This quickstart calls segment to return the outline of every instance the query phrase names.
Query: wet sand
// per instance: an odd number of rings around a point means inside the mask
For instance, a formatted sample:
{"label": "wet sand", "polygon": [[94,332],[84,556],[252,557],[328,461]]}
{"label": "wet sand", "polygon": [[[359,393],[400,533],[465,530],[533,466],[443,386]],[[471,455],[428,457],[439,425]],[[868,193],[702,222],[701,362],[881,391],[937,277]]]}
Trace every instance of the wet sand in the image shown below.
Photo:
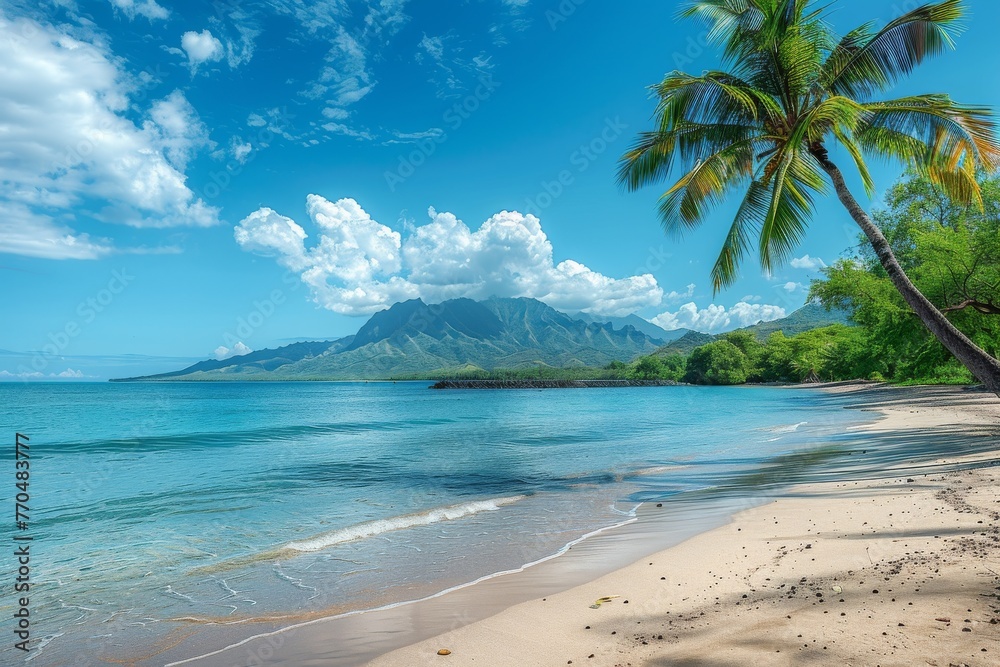
{"label": "wet sand", "polygon": [[369,663],[376,667],[427,665],[523,666],[544,665],[721,667],[743,665],[971,665],[1000,665],[1000,466],[1000,402],[993,394],[956,388],[895,388],[850,385],[826,387],[822,391],[846,393],[858,408],[881,411],[886,417],[864,428],[868,438],[907,447],[908,438],[959,443],[969,438],[988,445],[970,454],[886,469],[874,478],[793,486],[760,506],[738,513],[731,522],[569,590],[518,604],[497,614],[384,655]]}

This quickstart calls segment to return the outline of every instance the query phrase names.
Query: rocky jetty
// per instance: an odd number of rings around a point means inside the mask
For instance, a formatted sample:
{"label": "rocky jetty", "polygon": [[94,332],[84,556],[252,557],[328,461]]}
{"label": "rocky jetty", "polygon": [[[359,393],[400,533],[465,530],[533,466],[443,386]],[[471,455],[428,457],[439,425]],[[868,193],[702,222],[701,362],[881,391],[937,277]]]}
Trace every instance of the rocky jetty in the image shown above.
{"label": "rocky jetty", "polygon": [[638,380],[513,380],[485,379],[483,380],[441,380],[430,387],[434,389],[544,389],[567,388],[599,388],[622,387],[652,387],[677,385],[678,382],[654,380],[650,381]]}

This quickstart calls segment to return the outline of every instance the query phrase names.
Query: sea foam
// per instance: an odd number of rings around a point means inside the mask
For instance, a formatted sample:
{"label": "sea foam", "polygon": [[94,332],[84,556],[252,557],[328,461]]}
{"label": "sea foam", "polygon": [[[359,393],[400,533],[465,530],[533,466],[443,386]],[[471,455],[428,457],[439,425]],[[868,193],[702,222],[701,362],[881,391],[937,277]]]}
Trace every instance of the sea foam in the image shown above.
{"label": "sea foam", "polygon": [[290,542],[283,548],[301,552],[315,552],[341,543],[368,538],[394,531],[459,519],[488,511],[495,511],[504,506],[513,504],[526,497],[522,495],[470,502],[444,507],[436,508],[422,512],[366,522],[318,535],[306,540]]}

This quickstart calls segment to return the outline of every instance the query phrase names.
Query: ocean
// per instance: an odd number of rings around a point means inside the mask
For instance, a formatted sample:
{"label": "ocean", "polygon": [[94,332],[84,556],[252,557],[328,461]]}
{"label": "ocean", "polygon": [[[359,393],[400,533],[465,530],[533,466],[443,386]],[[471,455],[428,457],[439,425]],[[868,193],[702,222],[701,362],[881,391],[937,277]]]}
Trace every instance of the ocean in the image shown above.
{"label": "ocean", "polygon": [[[420,599],[487,576],[553,557],[586,534],[633,521],[640,504],[686,499],[689,506],[716,493],[749,504],[770,487],[814,477],[860,447],[848,428],[875,417],[843,407],[843,399],[812,390],[759,387],[682,387],[539,390],[431,390],[428,383],[258,383],[0,383],[0,429],[9,443],[0,456],[0,477],[13,513],[15,431],[30,436],[30,519],[22,534],[31,536],[31,665],[102,665],[154,656],[191,634],[223,623],[279,624]],[[0,613],[3,636],[13,638],[15,600],[4,594]],[[26,656],[9,640],[0,644],[0,664],[20,664]],[[12,585],[17,565],[6,558],[2,586]],[[880,469],[897,454],[886,453],[886,460],[869,459],[869,468]]]}

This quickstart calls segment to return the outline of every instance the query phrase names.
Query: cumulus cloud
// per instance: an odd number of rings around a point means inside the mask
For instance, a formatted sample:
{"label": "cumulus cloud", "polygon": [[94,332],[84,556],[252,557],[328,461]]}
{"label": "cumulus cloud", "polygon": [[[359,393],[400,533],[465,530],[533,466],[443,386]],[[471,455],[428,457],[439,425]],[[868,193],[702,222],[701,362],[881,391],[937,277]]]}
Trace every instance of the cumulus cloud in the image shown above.
{"label": "cumulus cloud", "polygon": [[221,345],[215,349],[213,353],[216,359],[220,361],[234,357],[248,354],[253,351],[249,346],[245,345],[242,341],[238,341],[231,349]]}
{"label": "cumulus cloud", "polygon": [[781,288],[789,293],[793,293],[807,289],[803,284],[795,282],[789,281],[784,284]]}
{"label": "cumulus cloud", "polygon": [[665,312],[650,320],[655,324],[668,331],[683,328],[691,329],[705,333],[717,333],[786,317],[786,311],[780,306],[764,304],[753,304],[742,301],[728,309],[720,305],[712,304],[701,310],[693,301],[683,305],[675,312]]}
{"label": "cumulus cloud", "polygon": [[181,46],[188,59],[188,65],[194,73],[202,63],[221,60],[225,54],[225,50],[222,44],[207,28],[200,32],[188,31],[183,34],[181,40]]}
{"label": "cumulus cloud", "polygon": [[664,296],[664,303],[671,303],[678,302],[684,299],[691,298],[694,294],[696,284],[692,283],[687,285],[686,290],[683,292],[672,291]]}
{"label": "cumulus cloud", "polygon": [[160,148],[171,165],[180,171],[184,171],[189,160],[202,148],[212,149],[215,144],[210,140],[208,130],[200,120],[195,110],[187,100],[181,91],[175,90],[165,98],[154,103],[149,111],[150,119],[144,123],[144,130]]}
{"label": "cumulus cloud", "polygon": [[197,198],[187,186],[183,170],[192,154],[208,143],[206,131],[180,91],[152,104],[139,126],[124,116],[130,106],[126,77],[117,61],[102,45],[91,44],[25,18],[10,20],[0,16],[0,118],[0,155],[17,155],[17,160],[0,160],[0,220],[6,229],[17,219],[16,238],[0,235],[0,250],[42,257],[88,259],[108,253],[111,244],[74,231],[80,210],[94,220],[143,227],[216,224],[218,211]]}
{"label": "cumulus cloud", "polygon": [[809,270],[818,270],[827,266],[825,262],[820,258],[814,258],[807,254],[802,257],[792,259],[790,263],[793,268]]}
{"label": "cumulus cloud", "polygon": [[134,20],[136,16],[142,16],[151,21],[158,19],[166,19],[169,15],[169,11],[160,5],[154,0],[142,0],[137,2],[136,0],[110,0],[111,4],[117,9],[123,12],[130,20]]}
{"label": "cumulus cloud", "polygon": [[606,315],[623,315],[661,303],[663,293],[652,274],[613,279],[571,259],[554,263],[553,248],[536,217],[506,210],[493,216],[474,232],[453,214],[429,209],[430,223],[409,228],[407,238],[375,220],[352,198],[331,202],[318,195],[307,196],[307,211],[312,222],[319,230],[318,242],[306,247],[307,232],[293,220],[266,207],[252,213],[235,228],[235,240],[244,250],[277,258],[279,264],[299,274],[319,305],[336,312],[353,315],[368,315],[402,300],[420,297],[432,303],[452,298],[533,297],[561,310],[583,311]]}

